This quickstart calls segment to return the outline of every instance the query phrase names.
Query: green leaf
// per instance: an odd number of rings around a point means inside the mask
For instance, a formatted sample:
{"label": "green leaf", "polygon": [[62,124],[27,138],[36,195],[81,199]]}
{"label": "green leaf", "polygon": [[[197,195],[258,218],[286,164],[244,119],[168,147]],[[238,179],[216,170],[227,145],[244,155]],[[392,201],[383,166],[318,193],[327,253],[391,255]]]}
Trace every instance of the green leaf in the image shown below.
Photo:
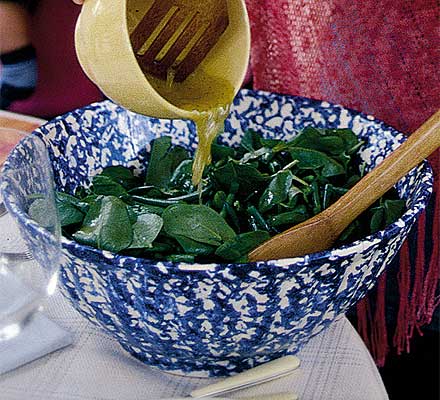
{"label": "green leaf", "polygon": [[135,204],[128,206],[129,211],[135,214],[136,216],[137,217],[144,214],[153,214],[162,215],[162,214],[165,209],[165,208],[152,205],[142,204]]}
{"label": "green leaf", "polygon": [[133,240],[129,248],[148,248],[152,247],[152,244],[159,234],[162,228],[163,224],[163,219],[159,216],[155,214],[140,214],[135,224],[133,224]]}
{"label": "green leaf", "polygon": [[236,152],[233,148],[218,144],[219,143],[213,143],[211,149],[212,160],[215,162],[217,161],[226,159],[231,158],[235,158],[236,154]]}
{"label": "green leaf", "polygon": [[[59,193],[59,191],[56,195],[56,202],[58,210],[60,221],[62,227],[67,226],[78,224],[82,222],[85,216],[85,214],[79,208],[81,201],[75,197],[65,193]],[[87,204],[87,208],[89,207]]]}
{"label": "green leaf", "polygon": [[120,184],[114,181],[111,177],[103,175],[98,175],[93,177],[91,190],[92,190],[94,194],[99,195],[115,196],[118,197],[126,194],[127,193],[124,187]]}
{"label": "green leaf", "polygon": [[57,222],[58,218],[56,209],[54,209],[53,204],[48,199],[40,197],[36,197],[29,207],[28,212],[29,216],[42,227],[47,228],[51,230],[57,226]]}
{"label": "green leaf", "polygon": [[221,246],[217,248],[215,254],[220,257],[227,260],[235,260],[240,258],[245,255],[246,255],[260,244],[266,241],[270,238],[270,234],[265,231],[252,231],[254,232],[249,232],[238,235],[233,238],[225,243]]}
{"label": "green leaf", "polygon": [[275,206],[281,203],[288,198],[289,190],[292,185],[292,181],[293,177],[291,171],[285,171],[277,174],[270,183],[266,190],[264,192],[259,201],[259,210],[263,213],[269,210]]}
{"label": "green leaf", "polygon": [[286,226],[293,226],[306,220],[310,217],[306,207],[304,205],[300,205],[294,209],[294,210],[278,214],[273,216],[268,219],[268,223],[273,227]]}
{"label": "green leaf", "polygon": [[218,213],[206,206],[202,205],[197,205],[177,204],[169,207],[163,212],[164,226],[165,233],[174,238],[183,236],[196,241],[214,246],[218,246],[235,236],[235,233]]}
{"label": "green leaf", "polygon": [[214,176],[219,185],[228,190],[230,190],[232,185],[238,183],[241,191],[245,192],[252,191],[262,183],[271,179],[269,175],[260,172],[256,167],[249,164],[239,164],[235,161],[231,160],[225,165],[221,167],[214,172]]}
{"label": "green leaf", "polygon": [[255,206],[252,205],[247,208],[247,212],[249,216],[249,223],[252,229],[256,231],[260,230],[264,230],[269,231],[269,227],[262,215],[260,213]]}
{"label": "green leaf", "polygon": [[121,166],[111,166],[105,168],[100,175],[109,177],[115,182],[119,184],[128,190],[141,185],[142,183],[142,179],[134,175],[131,170],[125,167]]}
{"label": "green leaf", "polygon": [[296,147],[311,149],[331,154],[340,154],[345,151],[343,139],[336,135],[326,135],[326,132],[324,130],[311,127],[307,127],[301,132],[292,140],[288,142],[289,148]]}
{"label": "green leaf", "polygon": [[215,247],[207,244],[201,243],[184,236],[176,236],[175,238],[182,247],[187,254],[202,256],[206,256],[210,255],[214,253]]}
{"label": "green leaf", "polygon": [[145,184],[153,185],[162,188],[166,188],[176,168],[181,162],[189,157],[188,153],[184,148],[177,146],[172,147],[171,142],[171,137],[167,136],[163,136],[153,141],[152,149],[146,175]]}
{"label": "green leaf", "polygon": [[183,193],[187,193],[193,191],[194,191],[194,187],[192,183],[192,172],[193,160],[185,160],[180,163],[172,174],[170,180],[169,187],[178,188],[179,192]]}
{"label": "green leaf", "polygon": [[384,227],[385,217],[385,212],[383,206],[379,206],[371,209],[372,214],[370,224],[370,229],[371,233],[374,233],[380,230]]}
{"label": "green leaf", "polygon": [[405,201],[401,199],[397,199],[399,200],[384,200],[385,223],[387,226],[393,223],[399,219],[403,214],[405,210],[406,206]]}
{"label": "green leaf", "polygon": [[258,150],[261,146],[262,148],[261,141],[261,135],[252,130],[247,130],[244,135],[242,139],[240,144],[240,148],[244,153],[251,152]]}
{"label": "green leaf", "polygon": [[133,234],[126,205],[120,199],[112,196],[98,198],[97,202],[91,205],[80,230],[73,234],[73,237],[80,242],[89,245],[94,246],[100,249],[116,252],[118,252],[129,247],[133,238]]}
{"label": "green leaf", "polygon": [[213,209],[214,207],[217,211],[221,211],[226,201],[227,197],[226,193],[223,191],[217,191],[214,196],[213,201]]}
{"label": "green leaf", "polygon": [[328,156],[324,153],[314,150],[307,149],[303,148],[296,147],[294,148],[290,148],[289,151],[293,160],[299,160],[297,167],[301,169],[310,169],[314,170],[321,169],[321,172],[324,177],[329,177],[344,174],[345,170],[343,166]]}

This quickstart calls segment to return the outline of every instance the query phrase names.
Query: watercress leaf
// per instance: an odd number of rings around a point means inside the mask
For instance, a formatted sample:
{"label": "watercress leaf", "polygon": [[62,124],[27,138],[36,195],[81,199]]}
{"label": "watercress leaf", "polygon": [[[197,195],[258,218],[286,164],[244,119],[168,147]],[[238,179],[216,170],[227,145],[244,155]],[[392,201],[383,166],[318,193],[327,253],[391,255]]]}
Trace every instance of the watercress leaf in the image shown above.
{"label": "watercress leaf", "polygon": [[214,196],[212,205],[214,206],[212,207],[218,211],[221,211],[226,201],[227,197],[226,193],[223,191],[217,191]]}
{"label": "watercress leaf", "polygon": [[360,140],[354,133],[351,129],[328,129],[325,131],[327,135],[336,135],[342,140],[344,144],[343,145],[344,152],[351,154],[351,149],[352,149],[358,146],[361,142]]}
{"label": "watercress leaf", "polygon": [[401,199],[397,199],[399,200],[385,200],[383,205],[385,213],[385,225],[389,225],[393,223],[399,219],[403,214],[406,208],[405,201]]}
{"label": "watercress leaf", "polygon": [[290,209],[291,208],[295,207],[298,202],[299,200],[300,202],[300,198],[304,199],[304,195],[303,191],[296,186],[292,184],[287,193],[288,201],[287,205]]}
{"label": "watercress leaf", "polygon": [[132,171],[126,167],[120,166],[111,166],[105,168],[100,175],[109,177],[115,182],[119,184],[128,190],[141,185],[142,183],[142,179],[134,175]]}
{"label": "watercress leaf", "polygon": [[97,196],[94,201],[90,203],[89,209],[83,221],[81,228],[76,232],[72,235],[74,239],[83,244],[95,247],[98,247],[98,238],[97,227],[99,220],[100,215],[103,196]]}
{"label": "watercress leaf", "polygon": [[306,220],[310,217],[306,207],[304,205],[300,205],[294,209],[294,210],[274,215],[268,219],[268,223],[273,227],[287,226],[291,227]]}
{"label": "watercress leaf", "polygon": [[180,163],[172,174],[169,185],[170,188],[178,188],[180,193],[186,193],[194,191],[194,187],[192,183],[192,171],[193,161],[188,159],[189,160],[184,160]]}
{"label": "watercress leaf", "polygon": [[278,139],[266,139],[261,137],[260,140],[261,145],[268,148],[273,149],[278,145],[279,145],[284,142]]}
{"label": "watercress leaf", "polygon": [[126,205],[121,200],[114,196],[100,197],[97,202],[91,204],[90,209],[85,218],[82,226],[79,231],[73,234],[73,237],[80,242],[85,244],[92,245],[100,249],[109,251],[118,252],[129,247],[133,238],[133,234]]}
{"label": "watercress leaf", "polygon": [[217,161],[236,157],[236,151],[232,148],[227,146],[221,145],[217,143],[213,143],[211,149],[212,160],[215,162]]}
{"label": "watercress leaf", "polygon": [[[78,224],[82,222],[85,215],[79,207],[81,201],[75,197],[65,193],[56,193],[56,202],[58,210],[60,221],[62,227]],[[88,210],[88,204],[87,207]]]}
{"label": "watercress leaf", "polygon": [[128,208],[130,212],[135,214],[136,218],[140,215],[154,213],[152,214],[162,215],[163,212],[165,208],[157,206],[144,204],[135,204],[128,206]]}
{"label": "watercress leaf", "polygon": [[124,187],[120,184],[114,181],[111,177],[103,175],[97,175],[93,177],[92,184],[92,190],[94,194],[98,195],[102,195],[115,196],[117,197],[125,195],[127,193]]}
{"label": "watercress leaf", "polygon": [[267,223],[255,206],[251,205],[247,207],[247,211],[249,218],[248,220],[250,225],[252,229],[256,231],[260,230],[264,230],[269,231],[269,227]]}
{"label": "watercress leaf", "polygon": [[359,220],[355,220],[345,229],[339,237],[337,243],[347,243],[351,241],[352,242],[356,240],[357,240],[363,236],[367,235],[362,233],[366,230],[362,227],[362,226]]}
{"label": "watercress leaf", "polygon": [[384,227],[385,221],[385,211],[383,206],[379,206],[371,209],[371,214],[372,212],[370,223],[370,229],[371,233],[374,233],[380,230]]}
{"label": "watercress leaf", "polygon": [[246,153],[247,152],[252,152],[259,149],[261,146],[261,135],[252,130],[247,130],[244,135],[240,144],[240,150],[241,150]]}
{"label": "watercress leaf", "polygon": [[215,211],[206,206],[202,205],[175,204],[169,207],[163,212],[164,229],[167,234],[172,237],[179,237],[183,236],[199,242],[215,246],[218,246],[235,236],[235,233],[222,217]]}
{"label": "watercress leaf", "polygon": [[210,255],[214,253],[215,247],[204,243],[198,242],[190,238],[183,236],[176,236],[175,238],[187,254],[197,255],[202,256],[206,256]]}
{"label": "watercress leaf", "polygon": [[165,259],[166,261],[175,262],[194,263],[195,261],[195,256],[186,254],[175,254],[171,255],[165,256]]}
{"label": "watercress leaf", "polygon": [[36,197],[30,205],[28,209],[28,213],[31,219],[38,223],[41,227],[47,228],[51,230],[56,226],[57,222],[57,210],[53,208],[53,204],[47,199],[43,197]]}
{"label": "watercress leaf", "polygon": [[264,242],[270,238],[270,234],[268,232],[259,230],[251,232],[243,233],[236,236],[217,248],[215,254],[220,257],[227,260],[235,260],[240,258],[244,255],[246,255],[260,244]]}
{"label": "watercress leaf", "polygon": [[281,203],[288,198],[289,190],[292,185],[292,181],[293,177],[291,171],[285,171],[277,174],[272,180],[264,192],[259,201],[259,210],[263,213],[269,210],[276,205]]}
{"label": "watercress leaf", "polygon": [[326,135],[326,132],[321,129],[319,129],[312,127],[307,127],[296,136],[292,140],[288,142],[289,148],[295,147],[306,148],[311,149],[330,154],[340,154],[345,151],[344,147],[344,143],[342,139],[335,135]]}
{"label": "watercress leaf", "polygon": [[184,160],[189,158],[188,152],[183,148],[179,146],[171,146],[171,137],[167,136],[163,136],[153,141],[153,143],[150,158],[147,169],[145,184],[152,185],[162,188],[166,188],[171,178],[173,173],[179,164]]}
{"label": "watercress leaf", "polygon": [[74,192],[75,197],[82,199],[90,195],[90,190],[82,186],[80,186],[76,188]]}
{"label": "watercress leaf", "polygon": [[248,164],[240,164],[232,160],[231,160],[226,164],[214,171],[214,177],[219,185],[229,191],[234,184],[238,184],[241,191],[246,192],[251,192],[263,182],[270,180],[270,176],[268,174],[262,173],[255,166]]}
{"label": "watercress leaf", "polygon": [[321,169],[321,173],[323,177],[328,177],[340,175],[345,173],[345,170],[343,166],[324,153],[314,150],[303,148],[296,147],[288,149],[293,160],[297,160],[300,162],[296,165],[300,169],[309,169],[316,170]]}
{"label": "watercress leaf", "polygon": [[136,223],[133,224],[133,239],[131,244],[129,248],[147,248],[152,247],[152,244],[159,234],[162,228],[163,224],[163,219],[159,216],[155,214],[142,214],[138,216]]}

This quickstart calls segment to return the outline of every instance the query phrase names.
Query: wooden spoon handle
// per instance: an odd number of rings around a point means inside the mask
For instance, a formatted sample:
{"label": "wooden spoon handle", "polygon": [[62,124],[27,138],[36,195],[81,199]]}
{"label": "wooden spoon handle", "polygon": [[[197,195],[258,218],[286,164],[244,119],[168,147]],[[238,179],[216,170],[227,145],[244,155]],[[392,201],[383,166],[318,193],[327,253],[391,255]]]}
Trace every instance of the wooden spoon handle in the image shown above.
{"label": "wooden spoon handle", "polygon": [[333,232],[338,235],[353,221],[372,204],[389,190],[402,177],[436,150],[440,145],[440,109],[419,128],[399,147],[363,178],[348,192],[335,203],[323,212],[329,217],[336,212],[340,217],[334,226],[336,232]]}

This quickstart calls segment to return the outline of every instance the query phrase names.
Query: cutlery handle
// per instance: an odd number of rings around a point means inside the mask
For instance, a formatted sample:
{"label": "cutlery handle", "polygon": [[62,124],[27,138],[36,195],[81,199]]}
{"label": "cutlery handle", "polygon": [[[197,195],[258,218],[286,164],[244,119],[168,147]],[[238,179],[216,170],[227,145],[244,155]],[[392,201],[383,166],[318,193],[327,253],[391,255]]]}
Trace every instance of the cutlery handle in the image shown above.
{"label": "cutlery handle", "polygon": [[190,394],[191,397],[198,398],[212,396],[248,387],[256,384],[265,382],[287,375],[299,367],[300,361],[296,356],[286,356],[261,365],[221,381],[193,391]]}
{"label": "cutlery handle", "polygon": [[440,147],[440,111],[438,111],[432,116],[420,127],[398,148],[387,157],[383,161],[364,177],[348,192],[337,202],[323,212],[329,217],[337,211],[340,216],[334,234],[337,236],[353,221],[364,211],[379,198],[383,195],[402,177]]}
{"label": "cutlery handle", "polygon": [[280,392],[282,393],[277,393],[260,395],[244,397],[240,397],[240,400],[297,400],[299,399],[298,395],[292,392]]}

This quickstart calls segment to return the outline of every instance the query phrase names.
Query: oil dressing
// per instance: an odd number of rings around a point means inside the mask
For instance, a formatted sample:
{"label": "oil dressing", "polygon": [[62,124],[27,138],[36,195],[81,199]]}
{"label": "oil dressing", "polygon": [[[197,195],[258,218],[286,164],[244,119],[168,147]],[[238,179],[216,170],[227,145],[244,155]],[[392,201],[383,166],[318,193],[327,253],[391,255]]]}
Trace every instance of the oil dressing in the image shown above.
{"label": "oil dressing", "polygon": [[200,186],[205,168],[211,163],[211,146],[216,137],[223,129],[225,120],[229,113],[234,94],[234,90],[232,84],[224,80],[207,73],[200,67],[195,80],[195,74],[190,75],[184,82],[174,82],[175,71],[171,69],[168,72],[166,81],[160,79],[149,75],[148,77],[149,81],[158,93],[168,101],[174,105],[187,111],[194,112],[193,120],[196,126],[198,140],[198,144],[193,163],[193,174],[192,181],[194,186]]}

